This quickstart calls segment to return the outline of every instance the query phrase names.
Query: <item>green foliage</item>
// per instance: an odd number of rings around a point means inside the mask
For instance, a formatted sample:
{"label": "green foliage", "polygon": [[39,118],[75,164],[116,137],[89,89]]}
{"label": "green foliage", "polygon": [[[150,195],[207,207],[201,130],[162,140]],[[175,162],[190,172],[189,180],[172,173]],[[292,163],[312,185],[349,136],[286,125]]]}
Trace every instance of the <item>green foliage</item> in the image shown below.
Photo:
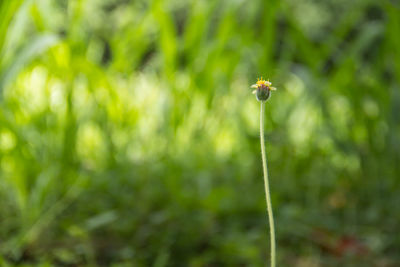
{"label": "green foliage", "polygon": [[278,88],[266,105],[266,136],[272,198],[276,223],[278,266],[398,266],[400,245],[399,226],[400,126],[400,6],[394,1],[312,1],[304,0],[264,1],[72,0],[68,1],[34,0],[0,1],[0,266],[264,266],[268,256],[268,238],[258,134],[258,104],[249,87],[261,74]]}

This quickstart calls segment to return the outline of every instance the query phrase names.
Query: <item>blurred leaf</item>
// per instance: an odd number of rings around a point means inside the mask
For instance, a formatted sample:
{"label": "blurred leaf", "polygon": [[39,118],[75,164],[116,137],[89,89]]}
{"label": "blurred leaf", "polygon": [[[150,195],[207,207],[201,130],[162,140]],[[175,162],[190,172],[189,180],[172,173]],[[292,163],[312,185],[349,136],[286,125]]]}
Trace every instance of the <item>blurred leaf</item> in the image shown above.
{"label": "blurred leaf", "polygon": [[22,47],[20,52],[13,61],[3,68],[4,69],[0,78],[0,88],[4,88],[5,85],[13,79],[18,73],[24,67],[29,63],[36,57],[45,51],[59,42],[58,36],[51,34],[46,34],[39,36],[35,37],[32,41],[26,44]]}

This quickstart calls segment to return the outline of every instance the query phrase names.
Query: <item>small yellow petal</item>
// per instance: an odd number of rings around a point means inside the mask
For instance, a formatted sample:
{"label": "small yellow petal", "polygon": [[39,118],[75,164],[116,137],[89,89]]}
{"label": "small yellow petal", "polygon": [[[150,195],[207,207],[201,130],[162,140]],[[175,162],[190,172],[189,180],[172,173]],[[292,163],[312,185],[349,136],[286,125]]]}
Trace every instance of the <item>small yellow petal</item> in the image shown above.
{"label": "small yellow petal", "polygon": [[253,88],[257,89],[258,87],[258,85],[257,84],[253,84],[252,86],[251,84],[251,88]]}

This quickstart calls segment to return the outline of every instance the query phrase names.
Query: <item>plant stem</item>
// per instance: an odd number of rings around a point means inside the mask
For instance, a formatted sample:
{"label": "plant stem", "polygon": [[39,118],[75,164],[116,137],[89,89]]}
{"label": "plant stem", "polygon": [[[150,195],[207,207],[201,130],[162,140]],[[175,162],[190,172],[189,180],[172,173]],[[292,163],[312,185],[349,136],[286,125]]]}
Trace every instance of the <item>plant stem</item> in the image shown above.
{"label": "plant stem", "polygon": [[260,122],[260,134],[261,150],[263,167],[264,181],[266,199],[270,231],[271,265],[271,267],[276,267],[276,259],[275,236],[275,231],[273,213],[270,195],[268,176],[267,160],[265,148],[264,131],[264,115],[265,101],[261,101]]}

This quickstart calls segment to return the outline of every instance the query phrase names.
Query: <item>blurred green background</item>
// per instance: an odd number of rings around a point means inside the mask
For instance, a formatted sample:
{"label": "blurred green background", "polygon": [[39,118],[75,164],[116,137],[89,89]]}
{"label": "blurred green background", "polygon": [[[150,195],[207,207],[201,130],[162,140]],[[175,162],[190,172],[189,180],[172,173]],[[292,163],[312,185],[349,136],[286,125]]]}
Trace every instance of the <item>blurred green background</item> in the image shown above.
{"label": "blurred green background", "polygon": [[278,266],[312,267],[323,266],[400,266],[400,3],[396,1],[353,0],[214,1],[188,0],[78,0],[62,1],[40,0],[1,0],[0,8],[0,266],[265,266],[269,258],[269,241],[259,145],[259,105],[249,87],[260,76],[267,78],[277,87],[266,107],[266,135],[273,204],[277,231]]}

